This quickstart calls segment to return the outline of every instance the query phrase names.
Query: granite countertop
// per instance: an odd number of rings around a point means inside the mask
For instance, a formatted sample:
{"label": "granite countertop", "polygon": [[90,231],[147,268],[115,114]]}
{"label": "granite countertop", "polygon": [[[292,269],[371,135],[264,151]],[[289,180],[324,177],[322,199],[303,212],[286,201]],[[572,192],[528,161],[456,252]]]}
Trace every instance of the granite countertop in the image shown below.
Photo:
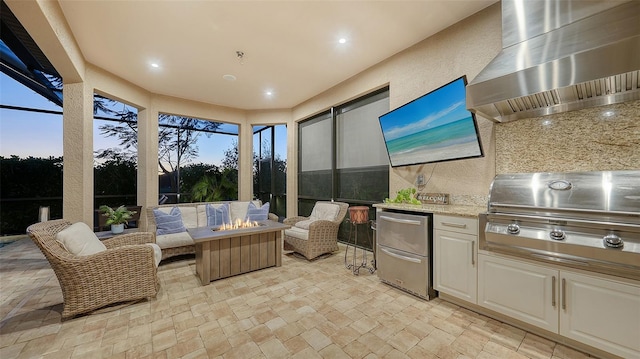
{"label": "granite countertop", "polygon": [[383,209],[390,209],[417,212],[450,215],[455,215],[459,216],[477,218],[478,214],[486,212],[487,208],[483,206],[463,205],[443,205],[427,204],[417,205],[393,203],[380,203],[372,205],[373,207]]}

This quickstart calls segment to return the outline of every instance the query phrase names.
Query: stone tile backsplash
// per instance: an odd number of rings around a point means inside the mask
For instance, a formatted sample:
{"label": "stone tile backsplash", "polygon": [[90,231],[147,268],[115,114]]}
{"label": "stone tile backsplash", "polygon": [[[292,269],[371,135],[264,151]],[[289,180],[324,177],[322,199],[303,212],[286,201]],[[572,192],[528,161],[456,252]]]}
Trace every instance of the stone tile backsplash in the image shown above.
{"label": "stone tile backsplash", "polygon": [[611,105],[504,123],[495,126],[496,146],[496,173],[549,172],[563,172],[609,170],[640,169],[640,101],[631,101],[626,103]]}

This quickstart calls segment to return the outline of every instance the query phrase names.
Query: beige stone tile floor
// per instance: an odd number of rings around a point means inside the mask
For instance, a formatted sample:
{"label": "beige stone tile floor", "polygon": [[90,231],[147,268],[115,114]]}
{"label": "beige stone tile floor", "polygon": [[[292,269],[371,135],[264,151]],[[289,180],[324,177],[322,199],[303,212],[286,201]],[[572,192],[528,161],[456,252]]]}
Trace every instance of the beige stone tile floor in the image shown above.
{"label": "beige stone tile floor", "polygon": [[291,254],[284,254],[282,266],[220,280],[202,287],[195,275],[195,258],[187,256],[161,264],[158,270],[161,286],[158,297],[124,307],[78,317],[61,322],[62,296],[58,282],[48,263],[30,239],[24,239],[0,249],[0,358],[341,358],[534,358],[588,358],[585,354],[439,299],[425,301],[381,283],[376,276],[364,271],[357,277],[343,266],[344,246],[338,253],[310,262]]}

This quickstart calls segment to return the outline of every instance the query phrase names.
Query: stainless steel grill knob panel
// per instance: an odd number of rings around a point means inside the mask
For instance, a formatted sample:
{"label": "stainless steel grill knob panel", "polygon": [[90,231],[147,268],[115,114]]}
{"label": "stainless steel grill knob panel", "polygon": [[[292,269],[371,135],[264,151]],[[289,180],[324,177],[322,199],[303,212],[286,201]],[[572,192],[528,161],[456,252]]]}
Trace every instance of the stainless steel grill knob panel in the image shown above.
{"label": "stainless steel grill knob panel", "polygon": [[519,234],[520,232],[520,228],[518,224],[516,223],[512,223],[507,226],[507,232],[510,234]]}
{"label": "stainless steel grill knob panel", "polygon": [[603,238],[603,240],[605,247],[614,248],[619,248],[623,247],[624,243],[622,239],[618,236],[614,234],[609,234]]}
{"label": "stainless steel grill knob panel", "polygon": [[550,231],[550,238],[554,240],[564,240],[566,237],[565,232],[561,230],[557,229]]}

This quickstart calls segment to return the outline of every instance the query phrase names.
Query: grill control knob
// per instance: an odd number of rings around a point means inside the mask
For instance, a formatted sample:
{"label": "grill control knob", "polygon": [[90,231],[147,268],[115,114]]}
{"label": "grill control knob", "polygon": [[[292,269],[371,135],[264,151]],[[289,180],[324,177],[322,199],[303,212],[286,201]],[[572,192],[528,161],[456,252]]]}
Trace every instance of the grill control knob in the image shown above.
{"label": "grill control knob", "polygon": [[607,234],[603,239],[603,240],[605,247],[615,248],[619,248],[623,247],[624,243],[622,239],[618,236],[614,234]]}
{"label": "grill control knob", "polygon": [[554,240],[564,240],[566,236],[564,231],[557,229],[556,230],[552,230],[550,233],[550,238]]}
{"label": "grill control knob", "polygon": [[512,223],[507,226],[507,232],[510,234],[515,234],[513,235],[520,233],[520,228],[518,224],[516,223]]}

